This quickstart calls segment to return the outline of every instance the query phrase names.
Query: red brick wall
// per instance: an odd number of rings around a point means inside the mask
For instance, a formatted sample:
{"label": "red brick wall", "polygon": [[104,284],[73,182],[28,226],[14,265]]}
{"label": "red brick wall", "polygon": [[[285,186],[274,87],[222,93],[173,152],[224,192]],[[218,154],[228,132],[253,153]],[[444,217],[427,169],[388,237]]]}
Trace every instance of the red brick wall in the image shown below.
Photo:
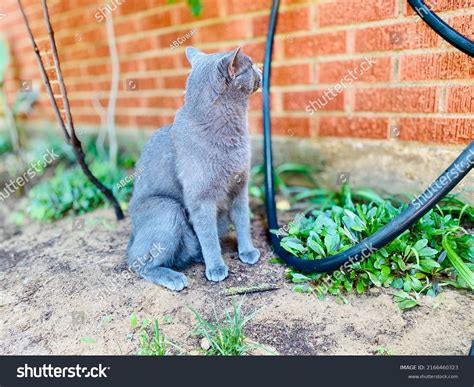
{"label": "red brick wall", "polygon": [[[272,100],[274,133],[288,136],[341,136],[384,139],[394,137],[404,140],[459,144],[466,143],[474,138],[473,119],[474,101],[474,60],[450,46],[427,27],[409,8],[405,0],[283,0],[276,37],[272,81],[273,89]],[[129,127],[157,127],[169,122],[182,101],[183,89],[189,66],[184,56],[184,47],[190,43],[208,52],[227,50],[240,45],[258,63],[262,62],[271,0],[204,0],[203,16],[194,18],[183,2],[169,6],[165,0],[122,0],[113,13],[120,59],[121,77],[117,116],[118,125]],[[95,16],[99,7],[111,6],[119,0],[49,0],[50,10],[74,117],[77,124],[97,124],[100,118],[93,107],[93,95],[99,95],[105,106],[110,85],[110,61],[106,38],[105,21],[99,22]],[[15,0],[2,0],[0,29],[10,41],[15,67],[9,74],[8,88],[13,92],[22,80],[39,80],[39,73]],[[474,0],[428,0],[428,4],[445,20],[470,38],[474,40]],[[35,34],[52,77],[54,76],[39,0],[23,0]],[[261,130],[261,93],[252,98],[250,118],[252,132],[257,133]],[[47,96],[44,92],[34,118],[53,118]],[[195,28],[197,33],[177,49],[169,48],[173,41]],[[360,66],[364,61],[372,64],[362,72]],[[136,90],[127,90],[127,82],[134,84]],[[311,100],[318,110],[312,113]]]}

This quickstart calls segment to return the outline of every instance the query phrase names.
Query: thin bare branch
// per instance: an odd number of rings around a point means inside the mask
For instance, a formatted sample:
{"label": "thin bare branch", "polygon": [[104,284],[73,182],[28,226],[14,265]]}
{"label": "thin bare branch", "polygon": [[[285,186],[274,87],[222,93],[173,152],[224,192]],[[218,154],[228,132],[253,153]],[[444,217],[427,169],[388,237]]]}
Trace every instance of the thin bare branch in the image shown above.
{"label": "thin bare branch", "polygon": [[102,184],[91,172],[85,160],[85,155],[80,140],[77,138],[72,118],[66,89],[62,75],[60,65],[58,54],[54,37],[54,32],[51,25],[46,0],[42,0],[43,14],[48,31],[52,49],[52,53],[61,93],[64,104],[66,118],[70,133],[67,130],[61,115],[51,87],[50,81],[41,58],[40,53],[30,28],[28,20],[21,3],[21,0],[17,0],[30,36],[39,64],[44,81],[59,123],[65,133],[67,140],[71,144],[79,164],[82,170],[91,182],[100,190],[113,206],[118,220],[124,219],[124,215],[119,203],[111,191]]}
{"label": "thin bare branch", "polygon": [[41,75],[51,102],[55,114],[59,124],[65,136],[68,143],[70,143],[70,136],[63,122],[62,117],[52,90],[50,81],[42,61],[39,49],[37,45],[32,32],[25,12],[20,0],[17,0],[18,4],[24,20],[27,30],[28,34],[33,45],[34,50],[39,66]]}

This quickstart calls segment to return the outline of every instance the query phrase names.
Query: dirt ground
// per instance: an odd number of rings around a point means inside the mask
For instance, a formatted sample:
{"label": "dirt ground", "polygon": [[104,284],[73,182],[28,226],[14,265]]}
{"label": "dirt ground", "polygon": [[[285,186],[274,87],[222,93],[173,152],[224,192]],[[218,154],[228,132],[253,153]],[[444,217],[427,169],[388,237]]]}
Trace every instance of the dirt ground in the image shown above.
{"label": "dirt ground", "polygon": [[273,256],[265,238],[263,218],[257,213],[253,222],[253,235],[255,243],[262,253],[261,261],[255,266],[244,265],[238,260],[231,242],[225,245],[225,259],[230,269],[229,278],[221,283],[211,283],[205,280],[203,266],[197,264],[185,270],[190,286],[180,293],[174,293],[140,279],[127,271],[125,252],[130,230],[129,219],[116,224],[111,210],[103,209],[74,219],[70,218],[53,223],[29,223],[18,228],[7,221],[10,209],[2,204],[0,211],[0,354],[74,354],[103,355],[136,354],[136,339],[130,335],[130,314],[135,313],[141,318],[157,317],[167,337],[186,353],[198,353],[200,339],[191,333],[195,322],[190,307],[209,317],[231,304],[232,298],[224,295],[225,288],[268,283],[277,286],[278,290],[247,295],[243,306],[246,312],[259,311],[246,327],[249,339],[271,348],[274,353],[291,355],[391,354],[420,354],[461,355],[467,353],[474,335],[473,295],[467,292],[447,289],[438,298],[424,297],[422,306],[403,312],[393,303],[390,289],[376,289],[363,296],[349,295],[350,304],[342,305],[332,298],[321,301],[312,295],[295,293],[285,278],[285,266],[269,263]]}

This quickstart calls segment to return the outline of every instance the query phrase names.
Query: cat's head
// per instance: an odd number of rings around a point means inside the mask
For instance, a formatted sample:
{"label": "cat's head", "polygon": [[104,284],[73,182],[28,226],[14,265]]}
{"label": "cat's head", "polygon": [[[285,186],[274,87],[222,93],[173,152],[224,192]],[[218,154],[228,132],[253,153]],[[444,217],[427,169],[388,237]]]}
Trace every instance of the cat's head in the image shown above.
{"label": "cat's head", "polygon": [[262,86],[262,73],[247,55],[243,53],[240,47],[230,52],[222,53],[206,54],[199,50],[193,47],[186,47],[186,56],[192,67],[187,83],[186,98],[206,98],[206,96],[225,95],[235,99],[239,98],[246,99]]}

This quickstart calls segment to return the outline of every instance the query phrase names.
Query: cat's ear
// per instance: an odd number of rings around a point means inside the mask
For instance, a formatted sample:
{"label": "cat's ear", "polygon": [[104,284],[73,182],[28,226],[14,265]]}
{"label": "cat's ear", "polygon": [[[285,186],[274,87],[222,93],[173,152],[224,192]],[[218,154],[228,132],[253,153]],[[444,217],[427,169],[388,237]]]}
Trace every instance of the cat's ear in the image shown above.
{"label": "cat's ear", "polygon": [[199,50],[191,46],[187,46],[185,50],[186,56],[188,60],[191,65],[193,64],[193,59],[194,59],[200,54],[202,54],[203,53]]}
{"label": "cat's ear", "polygon": [[223,62],[225,66],[227,69],[228,75],[232,78],[234,78],[239,69],[239,64],[242,62],[238,60],[243,54],[241,50],[241,47],[238,47],[238,48],[228,54],[223,58]]}

